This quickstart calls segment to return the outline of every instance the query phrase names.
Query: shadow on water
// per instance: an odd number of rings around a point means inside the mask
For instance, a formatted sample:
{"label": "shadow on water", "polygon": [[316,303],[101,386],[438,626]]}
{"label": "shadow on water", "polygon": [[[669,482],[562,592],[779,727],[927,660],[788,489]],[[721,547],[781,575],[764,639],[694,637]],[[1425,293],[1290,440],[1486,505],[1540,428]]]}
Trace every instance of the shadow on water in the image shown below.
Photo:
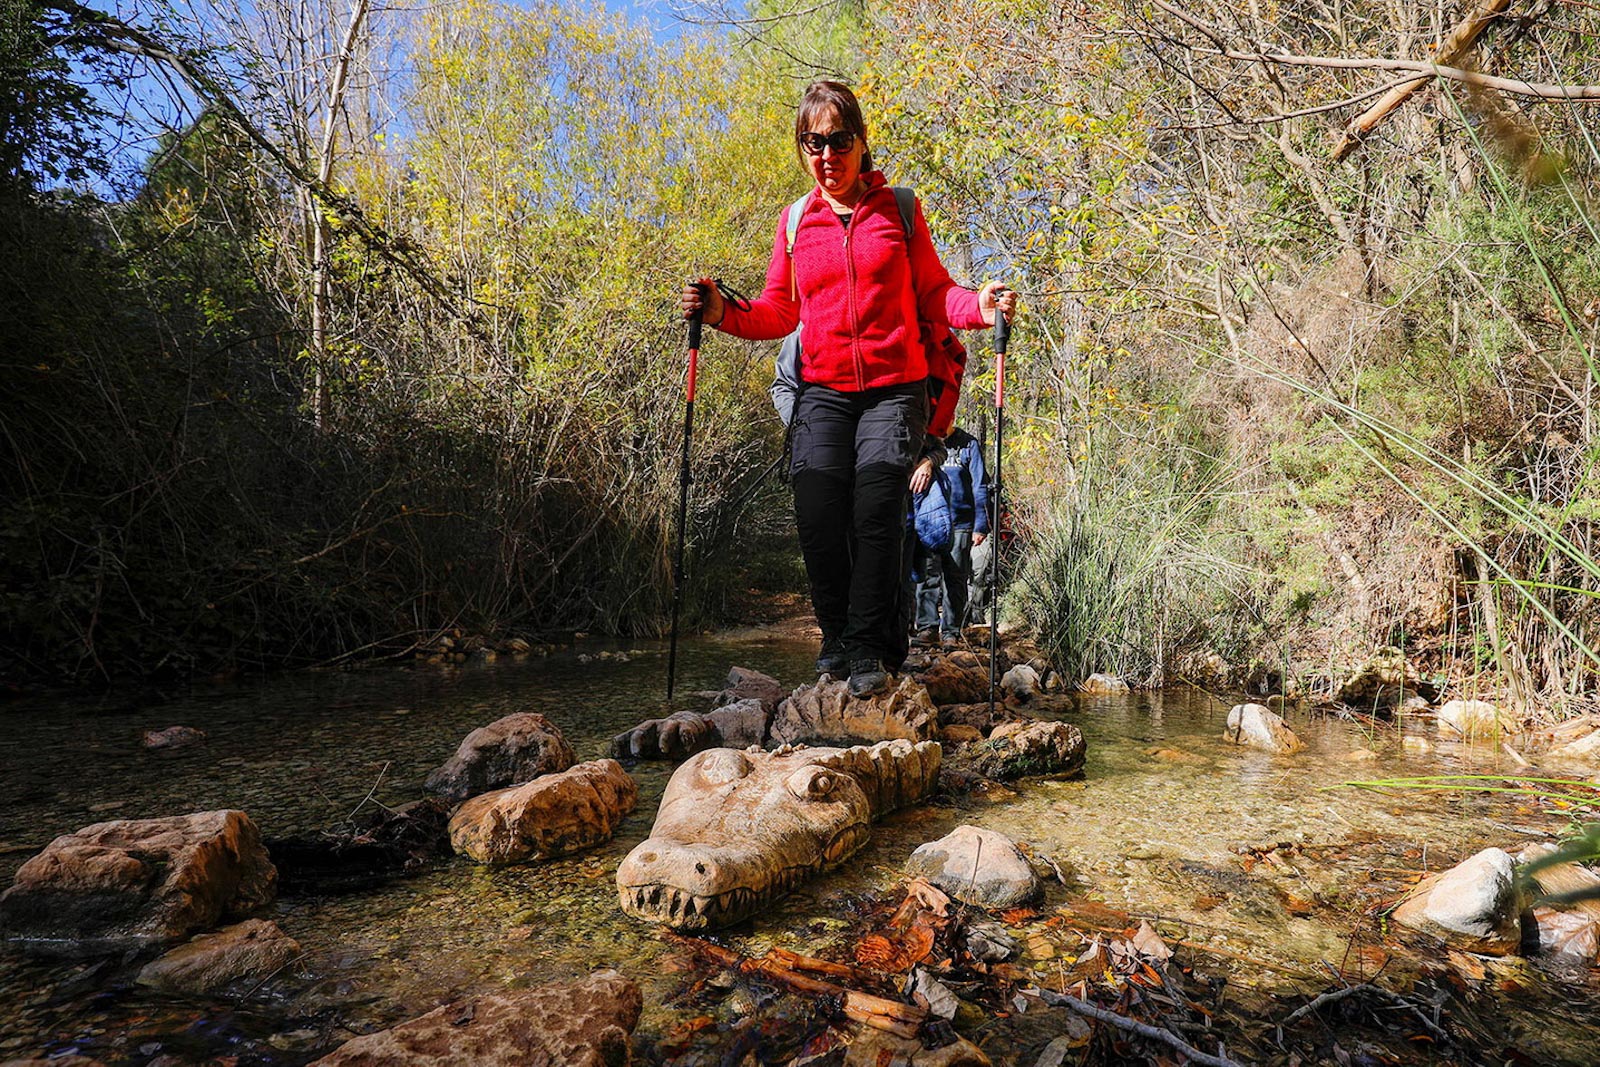
{"label": "shadow on water", "polygon": [[[1053,861],[1065,875],[1040,910],[1144,916],[1228,981],[1238,1004],[1271,1007],[1270,997],[1329,988],[1329,966],[1363,977],[1392,964],[1372,912],[1423,870],[1439,870],[1490,844],[1511,847],[1564,825],[1514,798],[1334,789],[1347,778],[1509,770],[1494,753],[1409,751],[1394,731],[1373,734],[1342,720],[1292,718],[1308,749],[1295,757],[1270,757],[1223,743],[1226,706],[1199,692],[1173,692],[1084,699],[1068,714],[1088,738],[1088,770],[1082,780],[1026,782],[894,813],[844,868],[797,891],[764,917],[728,932],[729,945],[755,955],[776,944],[812,955],[848,954],[863,903],[893,892],[911,849],[966,822],[1001,830]],[[604,755],[611,735],[663,710],[665,658],[659,649],[592,643],[558,655],[487,664],[293,675],[203,690],[159,706],[102,710],[84,703],[15,701],[4,709],[9,752],[0,782],[0,874],[6,876],[54,836],[92,822],[235,806],[249,812],[269,837],[313,832],[342,820],[368,796],[391,806],[419,796],[423,780],[471,729],[515,711],[539,711],[561,727],[582,760]],[[7,956],[0,964],[1,1057],[80,1050],[111,1062],[305,1063],[351,1035],[427,1011],[455,995],[527,986],[614,966],[640,983],[646,996],[641,1048],[684,1022],[679,952],[617,910],[613,876],[620,859],[646,835],[671,767],[639,764],[640,808],[605,847],[542,865],[491,870],[455,860],[373,890],[333,897],[279,899],[272,917],[303,945],[306,955],[247,1006],[166,999],[135,988],[123,962],[43,965]],[[1479,1025],[1540,1062],[1589,1062],[1597,997],[1592,983],[1571,989],[1538,982],[1512,1000],[1491,1000]],[[804,680],[812,648],[791,643],[694,640],[680,655],[680,706],[694,706],[692,691],[717,688],[732,663],[763,670],[789,683]],[[988,1022],[977,1036],[998,1063],[1034,1063],[1049,1026]],[[141,733],[177,723],[206,730],[202,745],[169,753],[143,750]],[[1074,947],[1060,936],[1029,943],[1035,965]]]}

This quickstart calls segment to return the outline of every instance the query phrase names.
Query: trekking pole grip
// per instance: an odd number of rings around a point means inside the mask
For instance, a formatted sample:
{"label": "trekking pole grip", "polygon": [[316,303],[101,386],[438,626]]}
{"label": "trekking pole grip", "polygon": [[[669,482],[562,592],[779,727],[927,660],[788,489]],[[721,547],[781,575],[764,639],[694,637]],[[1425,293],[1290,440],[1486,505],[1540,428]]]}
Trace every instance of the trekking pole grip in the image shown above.
{"label": "trekking pole grip", "polygon": [[[689,320],[688,348],[697,350],[701,344],[704,309],[702,305],[702,308],[692,313]],[[708,286],[697,282],[693,287],[700,293],[702,300],[706,299]]]}

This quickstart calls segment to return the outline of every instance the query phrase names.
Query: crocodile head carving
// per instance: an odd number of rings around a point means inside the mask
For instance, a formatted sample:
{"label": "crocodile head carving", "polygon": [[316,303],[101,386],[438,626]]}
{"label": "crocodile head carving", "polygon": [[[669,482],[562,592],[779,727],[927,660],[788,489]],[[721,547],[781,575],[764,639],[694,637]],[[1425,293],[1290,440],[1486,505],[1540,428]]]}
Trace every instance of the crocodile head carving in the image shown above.
{"label": "crocodile head carving", "polygon": [[851,748],[786,748],[773,752],[714,749],[698,753],[675,772],[665,791],[650,838],[638,845],[620,865],[617,876],[621,906],[629,915],[687,930],[706,930],[737,923],[816,874],[838,866],[867,842],[874,818],[927,797],[937,782],[941,751],[937,743],[898,740]]}

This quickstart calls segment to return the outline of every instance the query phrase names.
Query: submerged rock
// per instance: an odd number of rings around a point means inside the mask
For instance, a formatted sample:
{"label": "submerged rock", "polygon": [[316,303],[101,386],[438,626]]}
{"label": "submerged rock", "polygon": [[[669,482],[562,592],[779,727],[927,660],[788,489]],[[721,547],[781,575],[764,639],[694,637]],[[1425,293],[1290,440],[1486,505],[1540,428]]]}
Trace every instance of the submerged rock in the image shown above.
{"label": "submerged rock", "polygon": [[611,740],[610,751],[615,759],[656,759],[679,760],[708,748],[721,747],[717,729],[702,713],[681,711],[664,718],[648,719],[631,729],[618,734]]}
{"label": "submerged rock", "polygon": [[1003,925],[991,922],[979,922],[968,925],[966,932],[966,946],[969,953],[974,959],[987,963],[1004,962],[1014,959],[1021,954],[1023,945]]}
{"label": "submerged rock", "polygon": [[1228,714],[1226,740],[1238,745],[1257,748],[1276,753],[1295,753],[1305,746],[1279,715],[1259,704],[1236,705]]}
{"label": "submerged rock", "polygon": [[267,839],[266,846],[279,874],[279,892],[284,896],[337,893],[370,888],[400,876],[421,872],[434,859],[449,853],[448,824],[452,806],[441,797],[428,797],[391,807],[377,808],[347,820],[334,829],[295,837]]}
{"label": "submerged rock", "polygon": [[169,992],[199,996],[211,996],[248,993],[287,966],[301,954],[301,946],[273,922],[255,919],[202,935],[172,950],[144,967],[138,975],[138,984]]}
{"label": "submerged rock", "polygon": [[905,869],[911,877],[923,877],[956,899],[982,908],[998,910],[1017,906],[1035,897],[1042,887],[1030,864],[1013,842],[1002,833],[964,824],[941,839],[917,847]]}
{"label": "submerged rock", "polygon": [[1087,746],[1080,730],[1072,724],[1058,721],[1018,721],[996,726],[985,743],[968,748],[966,766],[984,777],[1002,781],[1039,776],[1070,776],[1082,772]]}
{"label": "submerged rock", "polygon": [[154,750],[183,748],[197,744],[205,740],[207,734],[202,730],[188,726],[174,725],[161,730],[145,731],[141,743],[144,748]]}
{"label": "submerged rock", "polygon": [[1516,886],[1512,857],[1499,848],[1485,849],[1450,870],[1423,880],[1391,915],[1397,923],[1432,935],[1466,951],[1501,956],[1516,951],[1521,939],[1522,896]]}
{"label": "submerged rock", "polygon": [[933,739],[939,726],[938,711],[925,688],[910,677],[901,677],[897,686],[882,695],[863,700],[851,697],[844,681],[829,681],[798,687],[779,707],[770,728],[770,740],[777,743],[871,741],[902,739],[918,742]]}
{"label": "submerged rock", "polygon": [[623,1067],[631,1062],[631,1034],[643,1009],[639,987],[614,971],[601,971],[580,982],[496,995],[485,995],[456,1001],[390,1029],[353,1039],[314,1063],[316,1067],[524,1067],[543,1064],[553,1067]]}
{"label": "submerged rock", "polygon": [[1510,727],[1509,719],[1503,715],[1497,706],[1486,700],[1451,700],[1438,709],[1436,720],[1438,732],[1446,738],[1485,739],[1498,740]]}
{"label": "submerged rock", "polygon": [[637,806],[637,785],[616,760],[604,759],[580,764],[565,771],[541,777],[526,784],[477,796],[463,804],[450,819],[449,832],[453,849],[483,864],[498,865],[545,859],[578,851],[609,840],[621,820]]}
{"label": "submerged rock", "polygon": [[0,899],[0,928],[7,939],[25,950],[48,955],[86,955],[171,945],[227,919],[242,919],[273,901],[278,877],[252,820],[242,811],[220,810],[165,818],[101,822],[55,839],[45,850],[22,865],[11,888]]}
{"label": "submerged rock", "polygon": [[1079,688],[1082,693],[1093,695],[1106,695],[1126,693],[1130,691],[1128,683],[1118,676],[1104,673],[1096,673],[1091,675],[1080,684]]}
{"label": "submerged rock", "polygon": [[902,1038],[871,1027],[862,1027],[847,1048],[842,1067],[880,1067],[887,1064],[896,1067],[991,1067],[992,1061],[977,1047],[958,1035],[953,1042],[935,1049],[926,1048],[921,1038]]}
{"label": "submerged rock", "polygon": [[[1536,902],[1530,913],[1533,921],[1524,928],[1524,948],[1549,958],[1559,966],[1584,969],[1594,965],[1600,953],[1600,874],[1575,862],[1564,862],[1545,868],[1532,875],[1533,887],[1537,897],[1560,898],[1561,903]],[[1557,850],[1555,845],[1542,843],[1529,846],[1517,857],[1519,863],[1528,863],[1544,858]]]}
{"label": "submerged rock", "polygon": [[428,776],[425,787],[428,791],[459,801],[488,791],[525,783],[541,775],[562,771],[572,766],[576,759],[573,751],[557,727],[540,714],[524,712],[507,716],[468,734],[452,757]]}

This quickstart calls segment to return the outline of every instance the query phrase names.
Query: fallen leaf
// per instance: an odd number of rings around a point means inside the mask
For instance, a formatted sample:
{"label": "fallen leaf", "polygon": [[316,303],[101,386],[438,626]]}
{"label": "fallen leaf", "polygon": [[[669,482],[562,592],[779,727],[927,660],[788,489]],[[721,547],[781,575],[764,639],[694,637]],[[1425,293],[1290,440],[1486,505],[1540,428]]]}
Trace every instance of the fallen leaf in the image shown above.
{"label": "fallen leaf", "polygon": [[1284,894],[1284,907],[1292,917],[1308,917],[1313,913],[1314,905],[1312,901],[1288,894]]}
{"label": "fallen leaf", "polygon": [[918,967],[913,972],[912,982],[909,991],[917,1003],[925,1008],[933,1015],[946,1019],[953,1019],[959,1007],[959,1000],[952,991],[941,983],[926,968]]}
{"label": "fallen leaf", "polygon": [[1132,945],[1141,955],[1160,962],[1164,962],[1172,957],[1173,952],[1149,923],[1144,920],[1131,938]]}

